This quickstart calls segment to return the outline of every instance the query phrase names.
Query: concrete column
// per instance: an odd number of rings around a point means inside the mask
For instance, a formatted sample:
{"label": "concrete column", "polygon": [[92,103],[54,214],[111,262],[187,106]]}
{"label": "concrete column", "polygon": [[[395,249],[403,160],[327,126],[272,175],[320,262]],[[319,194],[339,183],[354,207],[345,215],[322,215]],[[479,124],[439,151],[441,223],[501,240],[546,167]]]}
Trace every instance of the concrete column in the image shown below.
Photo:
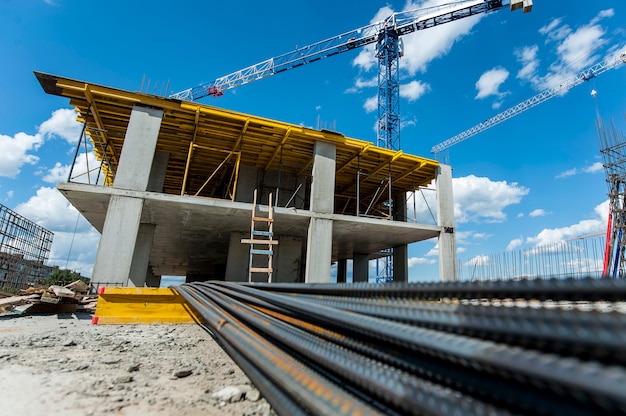
{"label": "concrete column", "polygon": [[338,259],[337,264],[337,283],[346,283],[347,277],[347,259]]}
{"label": "concrete column", "polygon": [[[336,161],[336,146],[331,143],[316,141],[314,149],[314,158],[312,170],[312,179],[310,199],[310,210],[315,213],[332,214],[334,210],[334,196]],[[305,274],[305,282],[310,283],[316,282],[323,283],[330,283],[330,269],[332,257],[332,235],[333,223],[332,219],[312,217],[308,229]]]}
{"label": "concrete column", "polygon": [[118,196],[112,196],[110,200],[92,274],[92,282],[105,283],[128,286],[140,225],[140,219],[143,206],[143,199]]}
{"label": "concrete column", "polygon": [[129,287],[144,287],[146,284],[146,279],[148,274],[150,254],[151,250],[155,227],[156,226],[152,224],[143,223],[139,225],[131,266],[129,277]]}
{"label": "concrete column", "polygon": [[439,269],[441,281],[457,281],[456,266],[456,254],[455,231],[454,208],[451,167],[448,165],[440,165],[436,181],[437,210],[438,214],[437,222],[441,229],[438,242],[439,252]]}
{"label": "concrete column", "polygon": [[330,277],[332,237],[332,229],[333,223],[331,219],[311,218],[308,231],[305,276],[305,283],[330,283]]}
{"label": "concrete column", "polygon": [[331,143],[316,141],[314,149],[314,159],[312,171],[312,179],[310,201],[310,210],[319,213],[333,213],[334,209],[334,194],[335,182],[336,160],[336,146]]}
{"label": "concrete column", "polygon": [[148,270],[146,278],[146,286],[148,287],[159,288],[160,286],[161,280],[161,276],[157,275],[156,275],[152,272],[151,268],[148,268]]}
{"label": "concrete column", "polygon": [[146,191],[162,193],[169,159],[170,153],[166,152],[156,152],[154,156],[148,183]]}
{"label": "concrete column", "polygon": [[393,247],[393,282],[408,282],[408,245],[402,245]]}
{"label": "concrete column", "polygon": [[361,254],[355,253],[353,256],[353,275],[352,282],[369,282],[369,254]]}
{"label": "concrete column", "polygon": [[[393,282],[408,282],[408,245],[404,245],[393,247]],[[407,216],[407,208],[406,193],[401,193],[394,196],[393,203],[393,212],[395,221],[406,222]]]}
{"label": "concrete column", "polygon": [[135,105],[132,110],[123,145],[113,187],[141,191],[147,191],[153,163],[158,135],[164,110],[155,108]]}

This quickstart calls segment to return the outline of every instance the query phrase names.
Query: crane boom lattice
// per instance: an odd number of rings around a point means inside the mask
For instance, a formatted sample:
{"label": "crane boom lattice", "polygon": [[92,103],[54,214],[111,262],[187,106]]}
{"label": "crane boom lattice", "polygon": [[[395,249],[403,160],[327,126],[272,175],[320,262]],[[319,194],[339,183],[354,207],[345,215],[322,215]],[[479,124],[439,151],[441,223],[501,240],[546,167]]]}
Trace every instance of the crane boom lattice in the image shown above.
{"label": "crane boom lattice", "polygon": [[[514,11],[518,4],[526,4],[530,1],[515,0],[508,2],[504,0],[463,0],[436,6],[395,13],[384,20],[355,29],[263,61],[219,78],[211,82],[206,83],[171,94],[169,98],[191,101],[195,101],[208,96],[218,96],[223,95],[224,91],[298,67],[325,59],[332,56],[378,42],[381,33],[391,29],[399,36],[430,28],[475,15],[498,10],[509,4]],[[531,6],[524,6],[524,12],[530,11]]]}
{"label": "crane boom lattice", "polygon": [[486,120],[463,132],[432,147],[431,152],[435,154],[484,131],[550,99],[565,93],[570,89],[575,87],[609,70],[618,66],[622,63],[626,63],[626,52],[622,52],[617,54],[612,58],[595,64],[592,66],[569,78],[555,86],[544,90],[530,98]]}

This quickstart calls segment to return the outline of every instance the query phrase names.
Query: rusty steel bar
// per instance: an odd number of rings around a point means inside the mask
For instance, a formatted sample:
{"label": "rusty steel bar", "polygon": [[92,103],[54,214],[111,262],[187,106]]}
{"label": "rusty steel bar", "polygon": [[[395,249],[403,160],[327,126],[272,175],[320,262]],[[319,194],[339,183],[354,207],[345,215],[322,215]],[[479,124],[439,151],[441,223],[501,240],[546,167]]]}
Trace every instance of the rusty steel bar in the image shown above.
{"label": "rusty steel bar", "polygon": [[[183,285],[178,290],[206,320],[206,324],[254,382],[265,383],[259,388],[272,405],[281,400],[309,414],[351,414],[354,409],[341,413],[334,403],[356,403],[374,414],[569,414],[573,415],[626,414],[626,373],[623,342],[626,338],[626,316],[623,312],[535,309],[517,306],[493,306],[494,302],[465,302],[469,299],[516,294],[515,299],[568,299],[596,301],[613,288],[612,300],[624,299],[621,282],[561,281],[489,284],[391,285],[339,285],[243,284],[220,282],[206,282]],[[457,304],[422,300],[440,298],[443,293],[458,300]],[[280,414],[294,414],[293,410],[277,404],[275,410]],[[318,395],[308,391],[312,379],[315,385],[323,385]],[[301,381],[302,373],[311,378],[303,385]]]}

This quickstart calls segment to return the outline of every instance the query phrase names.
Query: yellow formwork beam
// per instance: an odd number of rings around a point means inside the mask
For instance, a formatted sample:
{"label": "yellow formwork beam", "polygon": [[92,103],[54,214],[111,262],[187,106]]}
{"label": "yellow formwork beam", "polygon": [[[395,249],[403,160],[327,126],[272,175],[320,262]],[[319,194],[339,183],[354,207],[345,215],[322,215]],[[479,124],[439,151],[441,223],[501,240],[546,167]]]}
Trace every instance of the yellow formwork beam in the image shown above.
{"label": "yellow formwork beam", "polygon": [[173,288],[137,288],[115,287],[102,287],[98,293],[98,301],[95,313],[92,319],[92,324],[167,324],[198,323],[202,320],[187,303],[183,297]]}

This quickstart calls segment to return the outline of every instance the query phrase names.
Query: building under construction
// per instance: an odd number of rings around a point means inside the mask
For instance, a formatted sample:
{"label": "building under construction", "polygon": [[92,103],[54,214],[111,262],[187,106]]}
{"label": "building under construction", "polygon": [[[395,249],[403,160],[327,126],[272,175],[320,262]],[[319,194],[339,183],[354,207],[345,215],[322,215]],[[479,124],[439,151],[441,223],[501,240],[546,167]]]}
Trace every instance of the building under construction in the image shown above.
{"label": "building under construction", "polygon": [[46,277],[50,268],[44,265],[49,256],[53,237],[53,233],[0,204],[0,288],[9,289],[20,289],[29,282],[34,282]]}
{"label": "building under construction", "polygon": [[[131,286],[159,286],[161,275],[186,276],[186,281],[209,280],[247,281],[252,271],[269,270],[271,274],[255,273],[250,280],[289,282],[330,282],[331,265],[337,262],[337,282],[346,281],[347,260],[353,261],[353,281],[368,281],[368,262],[393,249],[394,281],[408,281],[407,244],[438,237],[441,279],[455,279],[455,248],[451,168],[434,160],[384,148],[331,131],[314,129],[185,101],[107,87],[47,74],[35,73],[45,93],[69,98],[101,164],[103,185],[66,182],[57,187],[102,235],[92,276],[92,283]],[[436,181],[438,225],[407,223],[406,194]],[[272,231],[254,231],[255,222],[272,222]],[[254,245],[270,234],[274,242]]]}

